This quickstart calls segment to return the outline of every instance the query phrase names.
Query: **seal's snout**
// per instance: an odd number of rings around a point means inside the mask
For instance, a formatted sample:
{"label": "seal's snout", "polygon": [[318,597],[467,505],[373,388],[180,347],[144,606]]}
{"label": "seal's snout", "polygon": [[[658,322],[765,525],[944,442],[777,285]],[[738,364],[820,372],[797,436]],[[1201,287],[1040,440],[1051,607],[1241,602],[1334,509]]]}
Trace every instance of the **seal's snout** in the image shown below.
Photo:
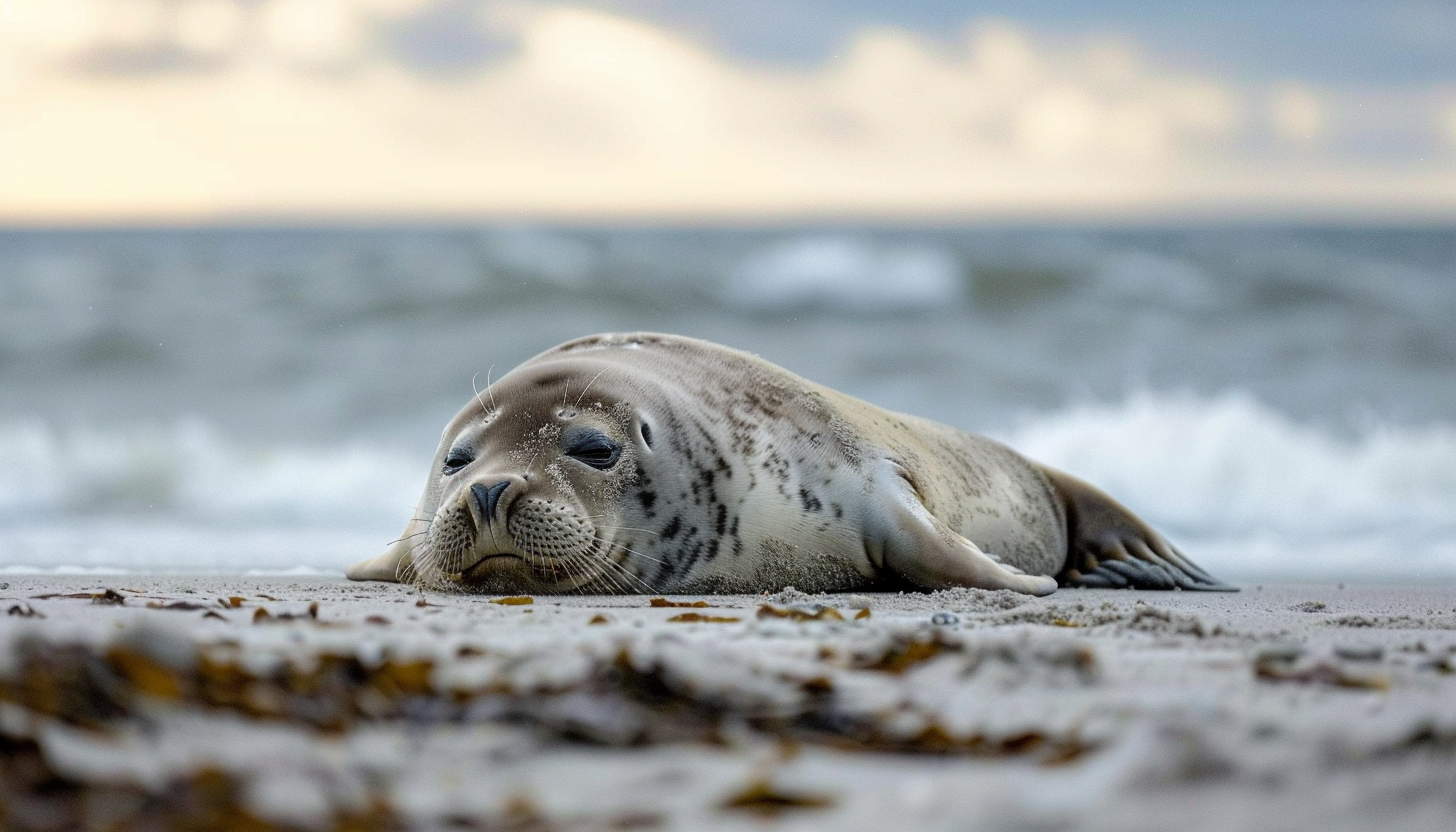
{"label": "seal's snout", "polygon": [[470,488],[471,498],[480,516],[486,524],[494,524],[500,497],[510,485],[510,480],[506,480],[489,487],[479,484],[473,484]]}

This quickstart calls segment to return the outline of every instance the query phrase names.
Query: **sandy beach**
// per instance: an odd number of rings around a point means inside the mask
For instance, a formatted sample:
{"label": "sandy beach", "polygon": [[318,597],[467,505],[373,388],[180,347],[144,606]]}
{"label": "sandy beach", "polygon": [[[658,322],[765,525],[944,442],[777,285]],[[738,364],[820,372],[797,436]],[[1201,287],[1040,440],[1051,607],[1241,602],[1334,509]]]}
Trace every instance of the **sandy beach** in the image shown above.
{"label": "sandy beach", "polygon": [[256,829],[1165,829],[1451,829],[1456,810],[1456,586],[1248,585],[1238,594],[1066,590],[1046,599],[972,590],[919,594],[810,596],[790,590],[772,596],[499,598],[441,594],[333,578],[8,575],[0,581],[0,825],[13,830],[221,828]]}

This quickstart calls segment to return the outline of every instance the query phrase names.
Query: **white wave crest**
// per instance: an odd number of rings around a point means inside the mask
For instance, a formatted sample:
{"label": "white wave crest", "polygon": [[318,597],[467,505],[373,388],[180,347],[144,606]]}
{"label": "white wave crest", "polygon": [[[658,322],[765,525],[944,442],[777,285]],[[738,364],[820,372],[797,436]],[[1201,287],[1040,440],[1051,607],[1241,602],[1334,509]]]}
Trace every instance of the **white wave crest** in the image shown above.
{"label": "white wave crest", "polygon": [[1346,437],[1314,425],[1301,424],[1237,391],[1211,398],[1174,394],[1139,393],[1119,404],[1091,404],[1028,419],[1004,439],[1026,455],[1097,484],[1153,522],[1200,535],[1225,536],[1264,533],[1310,537],[1385,532],[1432,535],[1456,532],[1456,426],[1439,424],[1425,427],[1372,426]]}
{"label": "white wave crest", "polygon": [[964,269],[957,259],[936,247],[878,247],[860,238],[830,235],[795,238],[749,254],[728,274],[721,290],[724,303],[759,309],[818,307],[864,312],[871,312],[943,308],[959,301],[965,288]]}
{"label": "white wave crest", "polygon": [[110,430],[79,426],[61,429],[38,421],[0,426],[0,521],[95,515],[158,515],[191,522],[250,524],[381,522],[400,525],[417,498],[425,463],[397,450],[364,445],[257,447],[234,441],[201,420],[187,419],[165,428]]}

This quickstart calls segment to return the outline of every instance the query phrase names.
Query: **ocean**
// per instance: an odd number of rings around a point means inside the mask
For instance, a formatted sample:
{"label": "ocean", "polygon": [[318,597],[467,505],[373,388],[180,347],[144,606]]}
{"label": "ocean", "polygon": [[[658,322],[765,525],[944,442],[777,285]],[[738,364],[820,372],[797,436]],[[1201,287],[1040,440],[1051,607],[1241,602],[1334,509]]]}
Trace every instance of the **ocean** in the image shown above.
{"label": "ocean", "polygon": [[757,353],[802,375],[881,405],[988,434],[1103,487],[1160,528],[1203,567],[1228,580],[1456,581],[1456,229],[1389,227],[912,227],[844,225],[703,228],[462,225],[0,231],[0,572],[340,572],[347,563],[376,554],[401,531],[421,489],[440,429],[477,387],[557,342],[604,330],[659,330],[705,338]]}

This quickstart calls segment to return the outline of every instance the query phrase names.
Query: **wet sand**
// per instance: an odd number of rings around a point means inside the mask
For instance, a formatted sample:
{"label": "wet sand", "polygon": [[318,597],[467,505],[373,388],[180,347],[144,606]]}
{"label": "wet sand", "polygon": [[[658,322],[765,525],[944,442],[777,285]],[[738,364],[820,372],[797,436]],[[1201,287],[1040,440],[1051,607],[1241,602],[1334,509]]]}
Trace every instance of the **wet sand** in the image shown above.
{"label": "wet sand", "polygon": [[328,578],[6,575],[0,586],[0,829],[217,827],[267,829],[867,829],[1456,829],[1456,587],[1268,585],[1233,594],[1067,590],[1045,599],[966,589],[925,595],[745,596],[512,599],[442,594]]}

